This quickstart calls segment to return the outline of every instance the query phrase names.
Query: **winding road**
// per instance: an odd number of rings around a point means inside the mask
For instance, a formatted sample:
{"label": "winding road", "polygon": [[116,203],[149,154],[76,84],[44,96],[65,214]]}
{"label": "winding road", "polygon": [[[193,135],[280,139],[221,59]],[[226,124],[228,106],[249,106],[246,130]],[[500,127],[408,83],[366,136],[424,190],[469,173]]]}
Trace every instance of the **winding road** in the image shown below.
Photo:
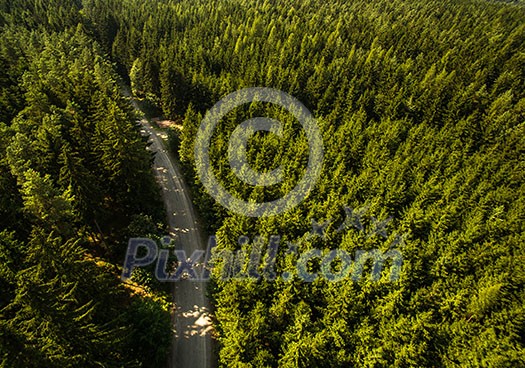
{"label": "winding road", "polygon": [[[206,368],[214,366],[212,355],[212,332],[210,304],[206,294],[206,283],[180,279],[181,281],[174,282],[172,287],[174,304],[173,319],[173,334],[172,347],[168,367],[173,368]],[[151,144],[148,149],[156,153],[154,163],[154,169],[157,180],[162,189],[162,194],[167,214],[170,236],[175,239],[175,249],[184,250],[188,258],[196,250],[200,249],[205,250],[206,244],[200,231],[188,190],[183,180],[180,170],[168,152],[163,140],[167,137],[165,133],[155,130],[147,120],[143,119],[141,122],[143,129],[142,133],[149,135]],[[199,275],[201,270],[197,269]]]}

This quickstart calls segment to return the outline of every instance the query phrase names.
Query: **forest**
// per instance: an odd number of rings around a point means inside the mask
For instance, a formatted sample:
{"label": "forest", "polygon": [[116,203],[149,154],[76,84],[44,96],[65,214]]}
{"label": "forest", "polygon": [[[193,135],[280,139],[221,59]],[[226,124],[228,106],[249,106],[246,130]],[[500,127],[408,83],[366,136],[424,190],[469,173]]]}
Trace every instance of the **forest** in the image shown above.
{"label": "forest", "polygon": [[[212,278],[209,291],[214,305],[219,367],[525,367],[525,7],[523,1],[457,0],[327,0],[214,0],[78,0],[65,4],[55,0],[0,0],[0,181],[0,286],[0,367],[105,367],[160,366],[169,343],[169,319],[161,286],[148,286],[147,294],[128,289],[116,277],[128,237],[160,234],[163,208],[149,167],[152,159],[134,121],[138,119],[119,85],[129,83],[134,96],[148,102],[164,117],[183,125],[169,133],[207,231],[216,235],[218,250],[248,250],[252,244],[239,244],[238,238],[279,235],[283,244],[296,243],[299,250],[387,250],[400,234],[403,265],[399,278],[393,282],[384,271],[380,278],[303,281],[299,277],[250,280]],[[207,193],[195,172],[194,139],[206,111],[227,94],[246,87],[272,87],[296,97],[315,115],[325,144],[321,176],[309,196],[293,209],[273,217],[248,217],[226,210]],[[216,128],[210,149],[214,173],[228,191],[251,202],[264,202],[283,196],[303,175],[308,155],[307,140],[292,114],[271,104],[253,103],[229,113]],[[250,165],[261,173],[282,165],[286,180],[276,185],[255,188],[237,179],[228,162],[228,141],[239,121],[266,115],[284,123],[284,140],[269,134],[255,134],[248,144]],[[292,272],[292,256],[281,246],[275,272]],[[360,209],[360,228],[341,229],[349,209]],[[311,236],[312,224],[323,224],[322,236]],[[378,220],[387,227],[381,235],[372,231]]]}
{"label": "forest", "polygon": [[150,171],[151,156],[145,149],[146,143],[136,128],[136,116],[128,100],[122,96],[113,64],[81,22],[80,4],[63,5],[59,2],[2,2],[0,8],[1,39],[0,54],[0,179],[1,183],[0,200],[0,367],[157,367],[164,362],[171,336],[168,299],[161,293],[122,286],[116,264],[122,260],[128,238],[149,231],[154,235],[157,231],[156,221],[162,222],[162,211],[156,186]]}

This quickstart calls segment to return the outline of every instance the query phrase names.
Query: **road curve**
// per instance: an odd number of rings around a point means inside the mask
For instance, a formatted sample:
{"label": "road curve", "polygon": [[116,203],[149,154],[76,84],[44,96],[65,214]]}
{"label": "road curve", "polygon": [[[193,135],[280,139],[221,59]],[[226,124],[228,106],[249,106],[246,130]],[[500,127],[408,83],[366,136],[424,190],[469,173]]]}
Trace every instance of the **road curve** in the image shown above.
{"label": "road curve", "polygon": [[[173,299],[174,303],[173,322],[173,336],[171,353],[168,366],[172,368],[208,368],[213,366],[211,340],[212,329],[210,304],[206,294],[206,283],[187,280],[182,280],[173,283]],[[175,240],[175,249],[184,250],[188,258],[196,250],[206,248],[206,243],[200,231],[188,190],[182,178],[180,170],[168,152],[163,141],[165,133],[157,131],[144,118],[141,122],[145,134],[149,134],[151,145],[147,148],[156,153],[154,163],[154,169],[156,177],[162,189],[162,194],[166,210],[170,234]]]}

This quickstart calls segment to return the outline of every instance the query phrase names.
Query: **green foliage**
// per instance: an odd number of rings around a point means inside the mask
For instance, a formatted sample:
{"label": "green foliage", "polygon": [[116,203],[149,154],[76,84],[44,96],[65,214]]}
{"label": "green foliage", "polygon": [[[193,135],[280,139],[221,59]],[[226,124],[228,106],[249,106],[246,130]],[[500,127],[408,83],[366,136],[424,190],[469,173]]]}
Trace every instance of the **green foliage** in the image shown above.
{"label": "green foliage", "polygon": [[[211,229],[217,230],[219,249],[238,250],[237,236],[281,234],[282,240],[300,242],[300,250],[342,248],[349,252],[386,246],[376,237],[367,237],[353,229],[338,233],[345,206],[364,208],[377,219],[393,218],[387,232],[404,234],[402,278],[395,283],[371,280],[303,283],[298,280],[269,282],[214,281],[220,366],[346,367],[350,366],[443,367],[524,366],[525,234],[524,227],[525,13],[524,4],[479,0],[425,2],[420,0],[326,1],[187,1],[87,0],[80,3],[0,2],[2,37],[0,57],[0,167],[2,224],[0,284],[8,290],[0,321],[0,352],[9,366],[62,364],[66,358],[88,366],[57,333],[62,326],[48,326],[50,345],[39,334],[29,334],[42,322],[35,311],[42,310],[62,317],[74,333],[88,325],[84,351],[96,350],[103,323],[90,322],[94,312],[74,287],[75,275],[57,281],[52,266],[41,267],[45,275],[36,272],[36,260],[19,261],[28,257],[20,244],[31,239],[71,255],[67,264],[75,264],[76,234],[150,231],[135,215],[154,212],[154,192],[143,142],[131,122],[134,118],[127,101],[121,98],[111,63],[107,62],[100,47],[130,76],[134,94],[158,103],[167,117],[184,120],[178,152],[192,181],[194,135],[207,108],[228,93],[245,86],[272,86],[296,96],[316,115],[323,134],[325,153],[323,172],[313,192],[300,206],[275,218],[243,219],[219,207],[197,182],[191,183],[195,198]],[[266,201],[282,196],[301,178],[308,155],[307,142],[295,120],[283,110],[261,104],[253,104],[229,113],[220,123],[212,139],[212,165],[217,177],[233,195],[254,201]],[[238,122],[256,116],[270,116],[284,123],[283,139],[257,133],[248,143],[248,159],[255,170],[268,171],[282,165],[286,180],[281,184],[258,189],[241,183],[228,167],[228,140]],[[165,317],[153,303],[134,301],[130,309],[161,329]],[[50,306],[42,306],[26,295],[16,296],[34,280],[41,295],[52,295]],[[305,239],[312,219],[331,221],[323,239]],[[144,345],[132,349],[156,362],[149,353],[157,335],[143,335]],[[108,327],[108,347],[128,346],[118,333]],[[55,294],[76,296],[76,309],[68,306],[69,298],[59,301]],[[290,268],[289,260],[277,263],[278,274]],[[139,333],[146,325],[140,323],[126,332]],[[114,354],[108,366],[123,364]],[[364,221],[365,231],[370,231],[373,223]],[[40,249],[39,254],[53,260],[53,256]]]}
{"label": "green foliage", "polygon": [[[17,1],[0,3],[0,89],[0,270],[0,367],[140,367],[164,360],[171,333],[167,309],[159,302],[131,295],[119,281],[114,267],[109,267],[105,260],[120,261],[122,246],[128,239],[120,237],[134,218],[143,216],[153,223],[160,218],[158,193],[150,169],[151,157],[137,128],[136,117],[129,102],[120,93],[115,72],[98,45],[85,31],[91,25],[81,23],[80,3],[73,2],[63,5],[58,2]],[[155,326],[155,330],[144,329],[144,321]],[[136,346],[148,339],[156,344]]]}
{"label": "green foliage", "polygon": [[[89,19],[104,19],[103,14],[114,14],[118,30],[110,51],[113,57],[130,71],[141,59],[145,93],[155,94],[168,117],[185,111],[179,153],[184,164],[192,163],[195,132],[206,109],[226,94],[245,86],[270,86],[293,94],[315,113],[323,133],[325,152],[323,173],[314,191],[300,206],[275,218],[243,220],[216,205],[196,182],[193,194],[211,228],[218,230],[219,249],[238,250],[237,236],[281,234],[283,240],[298,241],[309,230],[310,218],[332,220],[324,240],[303,242],[303,251],[315,246],[331,249],[339,247],[351,252],[381,246],[378,240],[353,232],[336,232],[337,226],[344,218],[343,207],[365,208],[377,219],[394,218],[387,231],[405,234],[403,273],[398,283],[364,281],[264,283],[217,282],[215,294],[222,366],[346,367],[351,366],[523,366],[524,304],[523,234],[524,190],[523,172],[525,101],[525,10],[522,5],[477,0],[428,2],[418,1],[257,1],[180,2],[96,1],[90,2]],[[253,105],[228,114],[220,123],[212,139],[212,162],[217,178],[233,195],[255,201],[266,201],[284,195],[301,178],[307,157],[306,140],[290,115],[273,107]],[[249,141],[248,157],[254,170],[267,171],[283,165],[286,179],[281,185],[256,188],[241,183],[228,167],[228,139],[238,122],[256,116],[270,116],[284,123],[284,144],[262,133]],[[281,262],[279,272],[290,266]]]}
{"label": "green foliage", "polygon": [[133,333],[130,338],[131,343],[129,347],[133,356],[141,357],[141,361],[145,363],[141,366],[154,368],[162,366],[165,362],[165,358],[171,345],[171,335],[165,333],[166,329],[171,323],[170,315],[158,302],[147,298],[134,297],[132,301],[128,317],[133,324]]}

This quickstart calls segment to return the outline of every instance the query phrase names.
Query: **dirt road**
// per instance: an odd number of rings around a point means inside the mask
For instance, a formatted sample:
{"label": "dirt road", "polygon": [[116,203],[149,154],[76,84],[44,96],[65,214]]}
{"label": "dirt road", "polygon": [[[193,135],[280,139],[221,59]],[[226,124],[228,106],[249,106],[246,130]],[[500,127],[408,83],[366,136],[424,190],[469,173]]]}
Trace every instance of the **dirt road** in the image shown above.
{"label": "dirt road", "polygon": [[[169,367],[186,368],[207,368],[213,366],[211,343],[211,332],[210,305],[206,293],[206,283],[187,280],[182,280],[173,283],[173,296],[175,307],[173,322],[174,335]],[[200,232],[188,190],[182,178],[181,172],[167,150],[163,140],[165,133],[156,131],[146,120],[142,120],[143,132],[149,135],[152,143],[149,148],[156,153],[154,164],[154,168],[157,179],[162,188],[162,193],[167,213],[170,235],[175,238],[175,248],[185,251],[189,258],[194,250],[201,249],[205,250],[206,244],[205,240]]]}

